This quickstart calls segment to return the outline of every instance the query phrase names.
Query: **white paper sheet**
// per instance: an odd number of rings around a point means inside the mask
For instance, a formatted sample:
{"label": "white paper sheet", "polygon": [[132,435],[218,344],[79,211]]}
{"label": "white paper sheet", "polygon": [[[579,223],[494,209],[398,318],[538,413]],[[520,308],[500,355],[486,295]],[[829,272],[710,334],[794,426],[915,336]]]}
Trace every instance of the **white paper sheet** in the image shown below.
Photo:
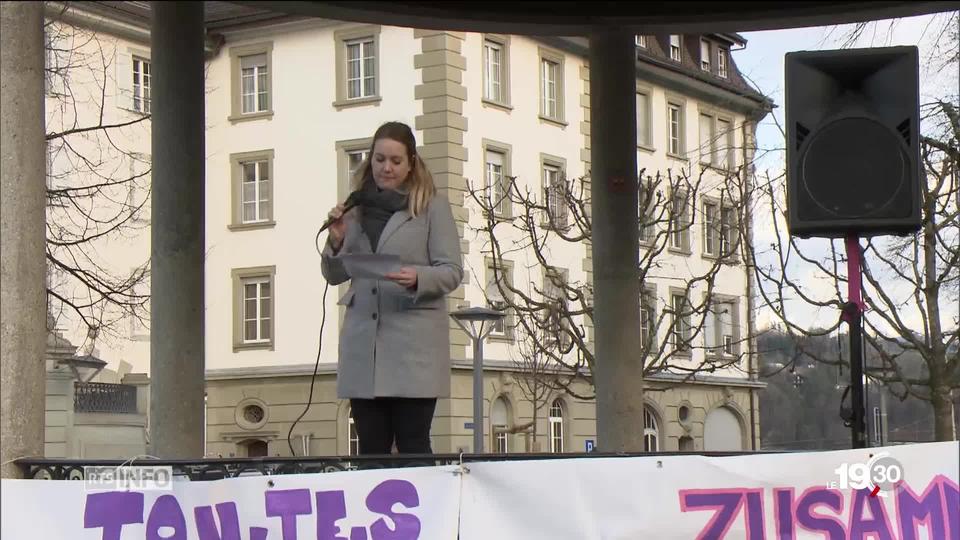
{"label": "white paper sheet", "polygon": [[340,258],[347,272],[352,278],[371,279],[384,279],[385,274],[399,271],[401,267],[401,260],[399,256],[387,254],[344,254]]}

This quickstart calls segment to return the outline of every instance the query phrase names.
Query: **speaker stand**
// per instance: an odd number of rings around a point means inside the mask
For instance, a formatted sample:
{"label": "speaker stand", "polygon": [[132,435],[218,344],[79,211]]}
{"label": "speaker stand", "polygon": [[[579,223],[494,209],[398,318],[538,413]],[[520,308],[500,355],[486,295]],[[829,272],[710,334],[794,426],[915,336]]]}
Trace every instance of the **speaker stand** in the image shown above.
{"label": "speaker stand", "polygon": [[852,421],[851,425],[852,437],[852,449],[866,448],[867,443],[864,400],[865,396],[864,385],[864,370],[862,328],[862,318],[865,307],[861,297],[861,264],[862,254],[858,234],[850,234],[845,239],[847,261],[848,301],[844,304],[842,309],[841,320],[847,323],[849,328]]}

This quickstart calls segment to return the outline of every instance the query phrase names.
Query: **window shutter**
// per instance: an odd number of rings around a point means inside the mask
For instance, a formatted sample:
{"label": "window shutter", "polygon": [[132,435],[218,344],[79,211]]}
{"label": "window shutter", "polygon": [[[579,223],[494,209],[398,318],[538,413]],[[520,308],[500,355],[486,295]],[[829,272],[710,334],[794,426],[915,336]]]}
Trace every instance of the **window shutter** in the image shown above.
{"label": "window shutter", "polygon": [[266,66],[266,54],[254,54],[256,55],[242,56],[240,59],[240,65],[241,69],[252,68],[256,66]]}

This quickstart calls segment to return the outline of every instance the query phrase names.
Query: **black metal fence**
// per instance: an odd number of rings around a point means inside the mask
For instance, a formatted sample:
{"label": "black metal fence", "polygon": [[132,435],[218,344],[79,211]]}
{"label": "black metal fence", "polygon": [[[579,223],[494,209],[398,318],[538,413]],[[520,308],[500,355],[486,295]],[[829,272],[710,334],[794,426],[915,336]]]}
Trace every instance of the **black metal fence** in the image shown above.
{"label": "black metal fence", "polygon": [[77,383],[75,384],[74,403],[74,411],[85,413],[106,413],[135,414],[137,410],[137,387],[132,385],[105,383]]}
{"label": "black metal fence", "polygon": [[681,455],[725,456],[744,455],[755,455],[781,452],[704,452],[614,453],[592,452],[555,454],[551,453],[523,454],[447,454],[368,456],[289,457],[227,458],[211,458],[195,460],[165,460],[149,459],[123,460],[55,459],[39,458],[23,459],[16,461],[24,473],[24,477],[30,479],[83,480],[85,466],[113,467],[126,466],[172,466],[174,475],[193,481],[202,481],[253,475],[309,474],[357,470],[411,467],[427,467],[486,461],[503,461],[588,458],[657,457]]}

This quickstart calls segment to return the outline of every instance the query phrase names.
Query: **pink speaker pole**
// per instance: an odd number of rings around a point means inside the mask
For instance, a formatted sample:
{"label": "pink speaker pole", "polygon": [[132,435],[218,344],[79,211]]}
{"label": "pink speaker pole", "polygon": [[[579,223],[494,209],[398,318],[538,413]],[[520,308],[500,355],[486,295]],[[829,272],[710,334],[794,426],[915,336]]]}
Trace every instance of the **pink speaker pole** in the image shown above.
{"label": "pink speaker pole", "polygon": [[845,244],[847,260],[848,300],[844,305],[841,319],[849,324],[850,352],[851,396],[852,413],[852,448],[865,448],[867,440],[866,431],[864,377],[864,365],[862,343],[862,317],[865,307],[861,296],[862,254],[857,233],[851,233],[845,239]]}

